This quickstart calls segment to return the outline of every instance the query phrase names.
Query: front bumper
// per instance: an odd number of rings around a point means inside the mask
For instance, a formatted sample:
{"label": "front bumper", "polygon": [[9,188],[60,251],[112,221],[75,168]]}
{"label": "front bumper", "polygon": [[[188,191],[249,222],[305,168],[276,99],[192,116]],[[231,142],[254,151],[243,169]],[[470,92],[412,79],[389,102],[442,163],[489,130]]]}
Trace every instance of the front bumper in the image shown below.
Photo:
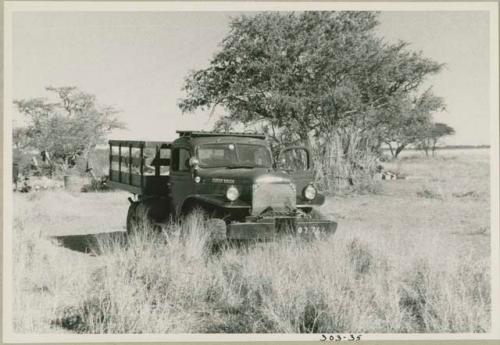
{"label": "front bumper", "polygon": [[288,218],[290,219],[263,219],[262,221],[252,222],[232,223],[228,225],[226,235],[228,240],[271,240],[284,235],[290,235],[308,239],[319,239],[326,236],[334,234],[337,228],[337,222],[326,220],[309,220]]}

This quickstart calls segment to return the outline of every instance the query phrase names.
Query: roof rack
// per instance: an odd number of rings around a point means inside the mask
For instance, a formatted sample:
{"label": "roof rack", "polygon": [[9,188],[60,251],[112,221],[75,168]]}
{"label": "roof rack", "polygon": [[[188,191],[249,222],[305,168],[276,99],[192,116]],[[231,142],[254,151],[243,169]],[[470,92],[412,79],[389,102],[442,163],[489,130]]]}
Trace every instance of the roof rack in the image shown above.
{"label": "roof rack", "polygon": [[265,139],[266,138],[265,134],[254,133],[236,132],[227,132],[223,133],[219,132],[199,131],[182,131],[178,130],[177,133],[178,133],[180,137],[201,137],[224,136],[228,136],[245,137],[261,139]]}
{"label": "roof rack", "polygon": [[112,146],[117,146],[137,148],[144,147],[158,147],[162,149],[169,148],[170,148],[171,144],[171,142],[152,141],[148,141],[126,140],[110,140],[109,139],[108,144]]}

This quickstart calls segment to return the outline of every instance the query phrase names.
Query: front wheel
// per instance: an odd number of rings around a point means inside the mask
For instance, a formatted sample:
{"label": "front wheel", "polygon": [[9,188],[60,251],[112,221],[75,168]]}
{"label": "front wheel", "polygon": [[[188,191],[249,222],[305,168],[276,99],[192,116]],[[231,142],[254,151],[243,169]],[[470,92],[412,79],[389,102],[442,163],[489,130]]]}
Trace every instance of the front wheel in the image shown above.
{"label": "front wheel", "polygon": [[219,244],[227,240],[227,226],[225,221],[221,219],[213,218],[209,218],[211,219],[207,219],[206,223],[209,231],[210,231],[210,238],[211,242],[215,244]]}
{"label": "front wheel", "polygon": [[194,204],[194,203],[184,208],[183,212],[184,220],[193,221],[202,220],[204,224],[204,228],[209,231],[208,238],[211,244],[215,244],[217,245],[223,242],[227,239],[227,225],[225,220],[220,218],[221,212],[217,212],[218,210],[214,207],[210,205],[204,204]]}

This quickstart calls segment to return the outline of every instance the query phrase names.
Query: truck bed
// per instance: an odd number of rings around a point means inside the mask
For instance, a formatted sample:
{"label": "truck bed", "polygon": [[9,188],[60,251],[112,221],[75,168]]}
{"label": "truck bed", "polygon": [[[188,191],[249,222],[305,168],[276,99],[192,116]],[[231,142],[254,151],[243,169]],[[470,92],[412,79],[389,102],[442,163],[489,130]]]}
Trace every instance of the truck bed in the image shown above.
{"label": "truck bed", "polygon": [[169,189],[170,149],[171,142],[139,141],[109,140],[109,147],[110,151],[109,158],[109,185],[114,188],[127,191],[139,195],[169,195]]}

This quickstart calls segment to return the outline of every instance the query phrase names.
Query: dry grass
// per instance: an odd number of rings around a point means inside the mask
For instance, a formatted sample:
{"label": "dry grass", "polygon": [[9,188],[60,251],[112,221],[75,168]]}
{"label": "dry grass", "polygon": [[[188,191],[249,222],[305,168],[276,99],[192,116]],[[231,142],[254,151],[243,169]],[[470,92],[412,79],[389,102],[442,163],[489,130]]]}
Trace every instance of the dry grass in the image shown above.
{"label": "dry grass", "polygon": [[[70,211],[47,214],[47,203],[62,202],[66,209],[88,210],[101,194],[86,195],[87,201],[64,193],[16,196],[14,268],[14,327],[19,332],[161,333],[238,332],[487,332],[490,328],[490,291],[489,234],[483,228],[488,225],[489,209],[487,181],[488,169],[483,157],[469,159],[459,157],[447,160],[408,159],[401,161],[399,169],[425,176],[421,179],[386,182],[382,194],[330,199],[324,209],[336,217],[340,224],[337,235],[322,241],[303,242],[288,238],[277,242],[228,247],[213,253],[207,245],[205,225],[199,216],[182,225],[172,224],[167,232],[134,235],[128,242],[119,234],[98,238],[93,255],[72,251],[44,238],[44,231]],[[125,213],[125,206],[116,201],[106,224],[120,221],[116,208]],[[416,193],[425,189],[440,194],[441,198],[426,198]],[[104,198],[124,198],[124,194],[106,193]]]}

